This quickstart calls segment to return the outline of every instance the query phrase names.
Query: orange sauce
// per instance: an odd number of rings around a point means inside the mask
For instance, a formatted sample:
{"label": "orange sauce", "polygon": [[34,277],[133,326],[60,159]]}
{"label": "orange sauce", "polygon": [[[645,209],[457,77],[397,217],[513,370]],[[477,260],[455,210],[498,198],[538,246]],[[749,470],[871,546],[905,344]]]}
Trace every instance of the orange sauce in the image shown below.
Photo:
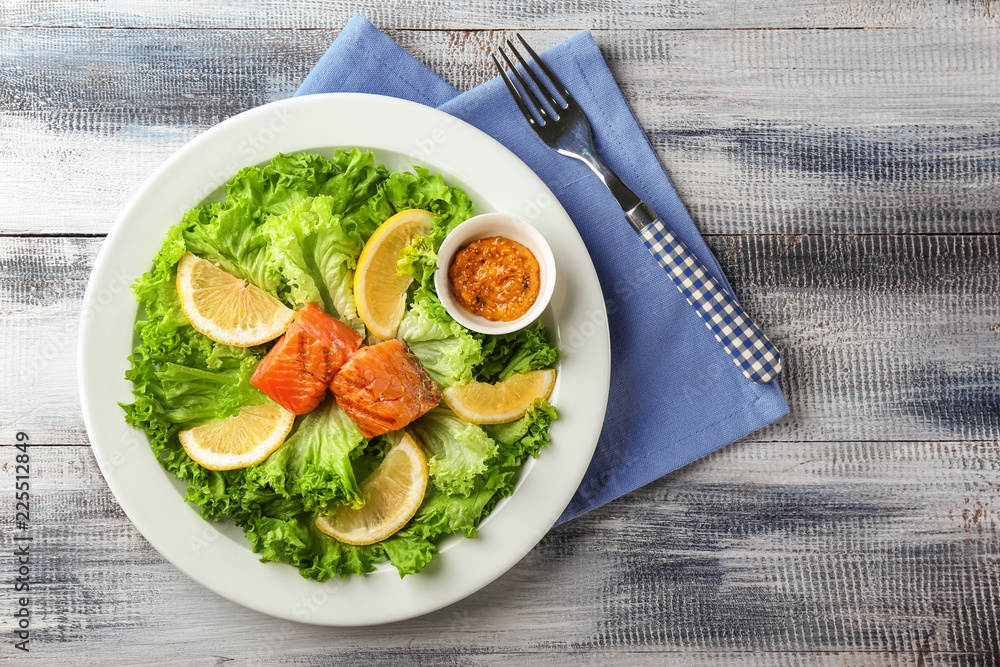
{"label": "orange sauce", "polygon": [[495,236],[475,241],[464,247],[456,254],[449,267],[448,274],[452,292],[459,303],[470,312],[491,321],[513,321],[524,315],[538,297],[540,285],[540,271],[538,262],[530,250],[521,244],[501,236]]}

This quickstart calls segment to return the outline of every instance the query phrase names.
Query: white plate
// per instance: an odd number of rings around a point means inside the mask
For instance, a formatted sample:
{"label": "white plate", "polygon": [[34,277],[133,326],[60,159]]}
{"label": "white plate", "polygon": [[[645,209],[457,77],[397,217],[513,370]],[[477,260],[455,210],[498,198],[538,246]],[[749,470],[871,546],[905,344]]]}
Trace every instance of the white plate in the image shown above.
{"label": "white plate", "polygon": [[[95,456],[116,499],[142,534],[167,559],[202,585],[246,607],[281,618],[323,625],[363,625],[397,621],[433,611],[468,596],[497,578],[530,551],[553,525],[573,495],[589,464],[601,429],[609,387],[610,359],[607,319],[601,289],[589,255],[572,222],[543,182],[511,152],[476,128],[432,108],[392,98],[357,94],[328,94],[289,99],[244,112],[201,134],[164,163],[141,187],[112,228],[100,252],[86,292],[79,344],[79,380],[84,418]],[[137,308],[129,286],[149,268],[169,228],[192,206],[219,195],[219,188],[242,167],[264,163],[279,152],[309,151],[330,154],[335,147],[368,147],[391,171],[408,170],[414,163],[440,172],[449,184],[463,188],[473,199],[477,212],[511,212],[534,224],[552,246],[562,279],[543,320],[552,328],[563,351],[553,400],[561,416],[551,427],[552,444],[528,465],[515,493],[488,515],[475,539],[450,538],[424,572],[401,579],[392,566],[383,566],[366,577],[320,583],[302,578],[296,568],[280,563],[261,564],[238,527],[204,521],[193,506],[183,501],[185,485],[163,470],[153,456],[145,434],[126,425],[119,402],[131,403],[131,384],[125,380]]]}

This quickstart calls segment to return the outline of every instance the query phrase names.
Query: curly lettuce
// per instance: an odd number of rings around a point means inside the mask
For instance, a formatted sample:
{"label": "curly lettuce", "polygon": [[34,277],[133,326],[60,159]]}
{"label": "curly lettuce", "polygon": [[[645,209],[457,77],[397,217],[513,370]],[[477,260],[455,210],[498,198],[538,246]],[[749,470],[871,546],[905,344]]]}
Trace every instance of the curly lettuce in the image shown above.
{"label": "curly lettuce", "polygon": [[338,212],[337,199],[323,195],[304,199],[281,213],[270,217],[260,228],[260,234],[267,242],[269,266],[274,268],[281,278],[283,287],[278,291],[289,306],[298,309],[309,303],[321,305],[326,312],[339,318],[355,330],[363,330],[363,324],[357,315],[353,292],[353,278],[356,260],[365,244],[357,223],[345,221]]}
{"label": "curly lettuce", "polygon": [[486,434],[480,426],[463,421],[447,408],[438,407],[427,413],[408,427],[421,445],[428,458],[428,464],[432,482],[436,488],[447,494],[468,496],[472,491],[475,477],[487,470],[487,462],[497,454],[497,446]]}
{"label": "curly lettuce", "polygon": [[412,352],[416,355],[435,381],[443,387],[467,383],[473,380],[473,370],[483,362],[482,344],[473,334],[455,321],[447,312],[435,293],[426,287],[421,287],[414,292],[412,303],[402,319],[396,336],[407,341]]}
{"label": "curly lettuce", "polygon": [[492,381],[552,364],[557,354],[541,326],[499,338],[471,333],[448,316],[435,291],[432,278],[440,242],[449,231],[473,214],[472,200],[460,189],[448,186],[441,176],[415,166],[413,172],[389,173],[368,151],[336,150],[331,157],[307,154],[279,155],[263,166],[243,168],[225,187],[225,200],[193,208],[169,232],[149,271],[132,287],[140,308],[128,378],[133,384],[134,402],[122,406],[128,423],[146,432],[154,452],[164,468],[188,484],[186,499],[208,520],[231,520],[241,527],[261,561],[281,561],[298,568],[303,576],[321,581],[336,576],[363,575],[387,558],[402,575],[418,572],[431,560],[442,537],[457,532],[473,537],[481,519],[513,489],[522,463],[548,442],[547,428],[556,411],[541,401],[520,420],[504,425],[482,427],[464,422],[445,408],[436,408],[409,427],[428,455],[431,480],[416,516],[398,533],[378,544],[363,546],[344,545],[315,529],[313,518],[340,504],[363,505],[359,482],[380,462],[394,434],[368,441],[332,399],[299,419],[284,444],[262,463],[241,470],[209,471],[188,458],[178,440],[179,431],[236,414],[240,408],[267,400],[248,380],[269,346],[239,348],[218,344],[193,329],[182,311],[175,286],[177,262],[190,251],[271,293],[293,309],[313,302],[359,331],[363,330],[354,305],[353,274],[361,249],[380,224],[399,211],[417,207],[434,213],[433,229],[404,251],[398,269],[416,279],[398,332],[437,382],[445,387],[480,380]]}

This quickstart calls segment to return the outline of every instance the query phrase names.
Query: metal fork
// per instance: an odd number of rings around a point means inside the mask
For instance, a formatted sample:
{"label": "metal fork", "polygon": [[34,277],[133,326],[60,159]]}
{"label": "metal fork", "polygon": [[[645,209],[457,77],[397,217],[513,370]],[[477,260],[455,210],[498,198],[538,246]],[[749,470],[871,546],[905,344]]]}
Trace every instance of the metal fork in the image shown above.
{"label": "metal fork", "polygon": [[531,127],[543,142],[561,154],[578,159],[588,166],[609,189],[620,205],[628,222],[642,238],[646,247],[668,274],[680,292],[693,307],[747,378],[758,383],[769,382],[780,373],[782,363],[780,353],[743,310],[733,297],[678,237],[668,230],[649,205],[644,202],[604,163],[595,150],[590,124],[583,111],[562,83],[519,33],[517,37],[543,76],[539,76],[508,38],[505,42],[520,64],[524,74],[515,65],[502,47],[498,49],[507,67],[502,66],[494,53],[490,55],[519,109]]}

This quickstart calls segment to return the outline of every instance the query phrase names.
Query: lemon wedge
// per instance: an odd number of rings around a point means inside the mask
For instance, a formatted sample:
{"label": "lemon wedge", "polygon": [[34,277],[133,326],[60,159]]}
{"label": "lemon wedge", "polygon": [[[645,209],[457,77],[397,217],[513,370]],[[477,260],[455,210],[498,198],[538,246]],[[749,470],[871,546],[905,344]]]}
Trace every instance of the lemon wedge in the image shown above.
{"label": "lemon wedge", "polygon": [[229,470],[243,468],[263,461],[283,443],[294,422],[295,414],[270,401],[268,404],[242,407],[238,414],[179,433],[180,442],[189,456],[200,465],[211,470]]}
{"label": "lemon wedge", "polygon": [[555,369],[545,369],[516,375],[496,384],[473,382],[462,385],[454,385],[443,390],[444,401],[459,418],[475,424],[493,424],[510,422],[523,416],[527,411],[534,400],[548,398],[555,383],[556,373]]}
{"label": "lemon wedge", "polygon": [[176,283],[178,295],[183,311],[194,328],[216,342],[241,347],[248,347],[264,343],[280,336],[293,318],[294,312],[265,291],[228,273],[212,263],[187,252],[178,263]]}
{"label": "lemon wedge", "polygon": [[394,338],[405,309],[406,292],[412,280],[411,276],[397,274],[396,265],[400,257],[400,251],[407,246],[417,237],[425,234],[430,230],[434,216],[428,211],[417,209],[408,209],[400,212],[389,218],[378,228],[365,245],[359,257],[354,277],[354,294],[359,316],[371,334],[383,341]]}
{"label": "lemon wedge", "polygon": [[428,466],[426,457],[419,445],[408,434],[404,434],[400,442],[391,448],[381,463],[358,487],[367,501],[359,510],[347,506],[338,506],[331,515],[318,517],[314,522],[318,529],[341,542],[353,545],[368,545],[384,540],[400,530],[416,512],[422,502],[428,481]]}

